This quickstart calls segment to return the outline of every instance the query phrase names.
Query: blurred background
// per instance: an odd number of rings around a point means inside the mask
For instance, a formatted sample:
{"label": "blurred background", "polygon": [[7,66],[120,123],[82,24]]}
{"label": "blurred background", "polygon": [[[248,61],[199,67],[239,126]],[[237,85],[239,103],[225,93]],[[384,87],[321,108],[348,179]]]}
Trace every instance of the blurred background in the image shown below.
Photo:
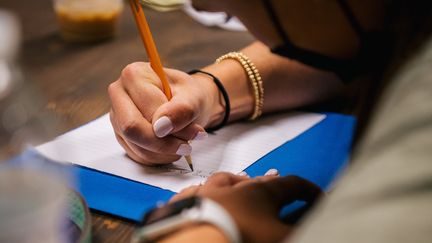
{"label": "blurred background", "polygon": [[[54,170],[46,170],[43,159],[31,158],[21,155],[20,160],[34,165],[39,164],[39,168],[32,168],[30,176],[27,171],[17,171],[21,176],[15,175],[17,168],[5,167],[6,161],[33,146],[49,140],[65,132],[82,125],[108,112],[110,105],[106,91],[108,84],[116,80],[123,68],[131,62],[146,61],[147,57],[127,1],[115,0],[19,0],[0,0],[0,10],[9,17],[0,18],[0,110],[1,121],[0,126],[0,180],[0,217],[0,242],[2,233],[1,229],[6,229],[6,214],[15,202],[32,202],[32,192],[50,199],[49,192],[56,192],[53,197],[59,199],[48,210],[53,219],[47,225],[57,222],[64,212],[65,196],[68,190],[66,185],[73,180]],[[207,65],[226,52],[239,49],[254,40],[237,22],[226,23],[227,19],[224,14],[206,15],[195,12],[182,1],[177,0],[167,1],[143,0],[146,16],[148,20],[164,66],[187,71]],[[129,222],[96,212],[92,212],[92,238],[94,242],[129,242],[134,225]],[[38,203],[25,204],[21,207],[43,209],[43,200]],[[58,240],[62,235],[54,235],[51,242]],[[94,12],[89,16],[86,8],[90,8]],[[29,219],[36,220],[38,216],[33,215]],[[59,184],[54,188],[48,185]],[[17,207],[15,212],[23,211]]]}
{"label": "blurred background", "polygon": [[[98,42],[71,43],[64,41],[61,37],[58,24],[51,0],[41,0],[37,1],[25,0],[18,1],[12,0],[0,0],[0,7],[13,12],[18,18],[22,27],[22,44],[21,52],[18,58],[23,70],[26,75],[37,88],[42,91],[46,101],[45,108],[53,112],[62,122],[66,129],[75,127],[93,119],[107,112],[110,105],[106,93],[107,85],[118,77],[123,67],[132,62],[147,60],[146,54],[139,36],[128,5],[126,0],[124,8],[119,17],[117,33],[113,38]],[[182,11],[160,12],[147,8],[145,12],[163,63],[167,67],[180,69],[185,71],[201,67],[213,62],[216,58],[227,51],[236,50],[249,43],[254,39],[246,32],[234,32],[217,28],[209,28],[196,22]]]}

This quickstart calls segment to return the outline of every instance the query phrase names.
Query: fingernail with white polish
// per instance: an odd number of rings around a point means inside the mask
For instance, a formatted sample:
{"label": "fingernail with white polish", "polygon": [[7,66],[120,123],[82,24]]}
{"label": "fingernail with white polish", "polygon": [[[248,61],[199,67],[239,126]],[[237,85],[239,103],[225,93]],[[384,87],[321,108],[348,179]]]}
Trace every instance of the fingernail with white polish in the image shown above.
{"label": "fingernail with white polish", "polygon": [[275,176],[279,175],[279,173],[277,169],[270,169],[263,175],[268,176]]}
{"label": "fingernail with white polish", "polygon": [[208,137],[208,133],[206,132],[200,132],[202,131],[198,132],[196,136],[195,136],[193,140],[204,140]]}
{"label": "fingernail with white polish", "polygon": [[156,135],[156,136],[161,138],[164,137],[170,133],[173,129],[173,125],[171,121],[167,116],[164,116],[160,118],[154,123],[153,128]]}
{"label": "fingernail with white polish", "polygon": [[188,144],[181,144],[176,152],[177,155],[186,156],[190,155],[192,151],[192,147]]}

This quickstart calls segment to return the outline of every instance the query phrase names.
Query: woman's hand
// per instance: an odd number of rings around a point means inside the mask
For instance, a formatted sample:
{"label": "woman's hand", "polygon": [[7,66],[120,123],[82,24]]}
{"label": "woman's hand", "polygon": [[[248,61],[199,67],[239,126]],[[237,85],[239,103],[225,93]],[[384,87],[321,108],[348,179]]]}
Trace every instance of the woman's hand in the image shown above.
{"label": "woman's hand", "polygon": [[218,119],[218,109],[222,109],[219,104],[218,90],[209,78],[197,75],[193,77],[183,72],[170,69],[165,69],[173,94],[172,100],[168,101],[162,90],[161,81],[148,63],[137,62],[129,65],[122,71],[120,78],[109,86],[108,91],[112,104],[110,115],[116,138],[133,160],[148,165],[153,165],[169,163],[191,153],[191,147],[187,142],[196,139],[203,139],[208,135],[203,128],[213,121]]}
{"label": "woman's hand", "polygon": [[[313,203],[322,193],[321,189],[313,183],[299,177],[293,176],[280,177],[275,174],[255,178],[251,179],[245,176],[234,175],[229,173],[217,173],[210,177],[204,185],[189,187],[173,197],[171,201],[179,200],[194,195],[211,198],[222,205],[231,215],[235,221],[241,233],[244,242],[278,242],[287,237],[292,230],[291,226],[280,221],[279,217],[279,213],[282,207],[297,200]],[[188,232],[190,237],[194,236],[193,232]]]}

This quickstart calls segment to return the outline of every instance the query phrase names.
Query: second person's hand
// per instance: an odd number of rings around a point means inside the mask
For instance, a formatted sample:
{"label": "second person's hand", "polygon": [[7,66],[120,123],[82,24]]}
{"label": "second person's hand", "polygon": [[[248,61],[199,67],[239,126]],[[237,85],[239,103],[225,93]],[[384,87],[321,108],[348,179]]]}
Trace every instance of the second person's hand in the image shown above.
{"label": "second person's hand", "polygon": [[171,69],[164,69],[171,86],[173,97],[169,102],[162,89],[161,81],[148,63],[139,62],[130,64],[124,68],[118,80],[109,85],[108,91],[112,106],[110,113],[111,122],[117,139],[127,153],[129,157],[138,162],[147,165],[156,165],[169,163],[178,159],[182,156],[190,155],[192,149],[188,141],[204,139],[208,136],[204,129],[207,125],[218,120],[220,114],[223,109],[219,104],[219,97],[217,88],[209,78],[189,75],[183,72]]}
{"label": "second person's hand", "polygon": [[[311,206],[322,194],[321,189],[313,183],[297,176],[289,176],[279,177],[277,170],[267,172],[265,176],[261,176],[254,178],[250,178],[225,172],[219,172],[214,174],[208,178],[205,184],[201,185],[196,185],[186,188],[179,193],[172,197],[171,202],[194,196],[212,199],[218,203],[227,210],[235,222],[242,237],[242,242],[280,242],[294,231],[294,226],[281,221],[279,215],[281,208],[297,200],[306,202]],[[183,228],[177,233],[172,234],[165,242],[192,242],[196,241],[205,242],[217,242],[213,239],[220,239],[220,237],[212,239],[211,236],[199,235],[202,224]],[[217,231],[222,238],[224,235]],[[218,229],[211,225],[208,226]]]}

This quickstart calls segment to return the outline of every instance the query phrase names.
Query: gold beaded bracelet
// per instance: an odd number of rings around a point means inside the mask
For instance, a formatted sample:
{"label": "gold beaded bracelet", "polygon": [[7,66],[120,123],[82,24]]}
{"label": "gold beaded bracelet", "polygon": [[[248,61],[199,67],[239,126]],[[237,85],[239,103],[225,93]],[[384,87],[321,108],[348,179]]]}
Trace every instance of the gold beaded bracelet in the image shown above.
{"label": "gold beaded bracelet", "polygon": [[246,74],[250,81],[254,94],[254,109],[252,114],[249,120],[254,120],[262,114],[262,110],[264,101],[264,91],[262,79],[257,68],[250,60],[247,56],[240,52],[231,52],[219,57],[216,61],[216,63],[220,63],[222,61],[228,59],[233,59],[237,61],[241,64],[244,69]]}

